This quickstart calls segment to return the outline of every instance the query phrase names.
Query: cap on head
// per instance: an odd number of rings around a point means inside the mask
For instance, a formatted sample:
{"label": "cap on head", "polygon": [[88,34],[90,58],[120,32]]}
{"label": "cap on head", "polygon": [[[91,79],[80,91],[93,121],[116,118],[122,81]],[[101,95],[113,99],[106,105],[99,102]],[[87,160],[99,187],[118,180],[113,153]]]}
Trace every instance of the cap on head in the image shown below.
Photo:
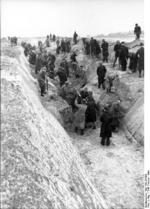
{"label": "cap on head", "polygon": [[125,43],[126,42],[121,42],[121,45],[124,45]]}

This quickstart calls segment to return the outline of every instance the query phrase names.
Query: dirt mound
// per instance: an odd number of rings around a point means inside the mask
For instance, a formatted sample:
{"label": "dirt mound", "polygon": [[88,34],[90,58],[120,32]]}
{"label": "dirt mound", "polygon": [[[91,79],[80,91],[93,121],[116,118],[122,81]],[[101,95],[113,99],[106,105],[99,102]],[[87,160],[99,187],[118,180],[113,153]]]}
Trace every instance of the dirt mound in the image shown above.
{"label": "dirt mound", "polygon": [[[18,48],[8,48],[8,51],[15,54],[16,58],[14,62],[7,60],[7,69],[4,63],[4,56],[2,60],[1,89],[2,105],[1,103],[2,113],[1,123],[2,127],[1,140],[2,149],[1,192],[2,190],[1,207],[4,208],[13,208],[18,209],[22,208],[27,209],[31,208],[40,209],[86,209],[102,209],[107,208],[106,204],[101,194],[97,192],[90,180],[83,164],[77,152],[70,141],[69,137],[57,120],[49,113],[42,106],[38,96],[38,92],[36,82],[31,76],[23,54],[19,48],[20,57],[17,52]],[[5,50],[2,48],[3,54],[7,54]]]}

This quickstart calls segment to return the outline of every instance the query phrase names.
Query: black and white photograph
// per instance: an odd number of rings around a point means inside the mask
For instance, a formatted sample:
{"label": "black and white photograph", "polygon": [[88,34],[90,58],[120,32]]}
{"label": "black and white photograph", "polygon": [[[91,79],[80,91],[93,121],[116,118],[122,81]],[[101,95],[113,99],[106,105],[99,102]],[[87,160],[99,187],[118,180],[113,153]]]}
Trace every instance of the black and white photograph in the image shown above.
{"label": "black and white photograph", "polygon": [[[146,209],[150,208],[150,168],[147,156],[150,151],[145,131],[149,133],[148,121],[145,130],[145,117],[148,118],[148,111],[144,111],[149,93],[145,93],[145,76],[149,80],[148,70],[145,66],[145,37],[144,0],[1,0],[1,121],[1,209]],[[150,109],[150,103],[146,107]]]}

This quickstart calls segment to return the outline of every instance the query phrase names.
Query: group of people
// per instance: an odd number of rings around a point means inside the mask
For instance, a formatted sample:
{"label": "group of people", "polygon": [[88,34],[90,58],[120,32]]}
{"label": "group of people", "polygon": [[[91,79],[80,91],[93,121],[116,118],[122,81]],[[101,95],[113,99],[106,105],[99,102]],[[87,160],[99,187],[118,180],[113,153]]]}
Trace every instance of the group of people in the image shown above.
{"label": "group of people", "polygon": [[120,104],[120,99],[115,102],[109,102],[104,105],[95,102],[92,91],[87,91],[89,90],[85,87],[86,88],[81,89],[77,97],[77,104],[79,104],[79,110],[75,112],[74,124],[75,132],[80,131],[80,134],[83,135],[86,128],[90,126],[94,129],[96,129],[96,122],[99,120],[101,124],[100,136],[101,138],[101,145],[104,145],[109,146],[110,144],[110,139],[112,136],[112,132],[117,132],[120,126],[122,118],[124,117],[124,112]]}
{"label": "group of people", "polygon": [[57,48],[56,51],[57,54],[64,53],[70,53],[71,47],[71,41],[68,37],[67,39],[61,39],[61,42],[58,38],[56,41]]}
{"label": "group of people", "polygon": [[15,35],[14,37],[8,37],[9,42],[10,40],[11,46],[16,46],[17,44],[18,39]]}
{"label": "group of people", "polygon": [[101,53],[102,53],[103,61],[104,62],[108,62],[109,50],[109,45],[108,43],[104,38],[100,44],[99,41],[93,38],[93,37],[89,40],[86,38],[82,38],[84,49],[84,51],[86,55],[90,55],[92,57],[100,58]]}
{"label": "group of people", "polygon": [[129,68],[132,72],[136,72],[138,69],[139,75],[140,78],[142,74],[142,71],[144,71],[144,44],[142,43],[140,43],[140,47],[137,51],[136,53],[132,52],[129,52],[128,48],[123,41],[121,44],[118,40],[114,46],[115,57],[113,65],[114,68],[117,60],[118,60],[119,64],[121,67],[122,71],[126,71],[128,62],[128,58],[129,60]]}
{"label": "group of people", "polygon": [[[80,134],[83,135],[86,128],[90,126],[94,129],[96,128],[96,124],[98,117],[101,124],[101,132],[100,130],[101,144],[109,146],[110,142],[110,139],[112,135],[112,131],[116,131],[120,125],[120,121],[123,116],[120,110],[120,101],[110,103],[103,106],[95,102],[92,91],[88,91],[87,87],[80,87],[80,89],[75,88],[70,81],[71,71],[72,71],[76,79],[82,75],[78,72],[83,72],[84,66],[80,66],[76,58],[77,54],[72,51],[72,44],[77,44],[78,40],[77,41],[78,34],[75,32],[72,39],[59,39],[55,37],[51,36],[47,36],[44,45],[40,40],[38,44],[38,48],[27,43],[22,43],[24,50],[25,55],[29,57],[29,62],[33,65],[35,65],[35,73],[37,76],[41,92],[41,96],[44,96],[48,90],[48,79],[55,79],[56,75],[59,79],[59,94],[70,106],[72,110],[74,117],[73,121],[74,129],[76,132],[80,131]],[[109,50],[109,46],[108,41],[102,40],[101,45],[96,39],[92,38],[90,40],[83,38],[84,53],[93,57],[100,58],[101,52],[103,56],[97,68],[98,84],[98,88],[106,89],[106,92],[111,92],[113,85],[113,81],[117,78],[117,74],[111,75],[108,73],[104,62],[108,63]],[[142,43],[140,49],[136,53],[136,55],[129,53],[128,49],[124,42],[120,43],[118,40],[114,46],[115,58],[113,65],[114,67],[117,61],[117,59],[121,66],[123,71],[125,71],[127,66],[127,60],[130,59],[130,63],[129,68],[133,68],[135,70],[138,65],[138,69],[143,69],[144,55],[144,48]],[[56,45],[56,53],[52,54],[47,52],[46,48],[50,47],[51,41],[55,41]],[[60,53],[64,55],[58,67],[56,71],[55,63],[57,56]],[[65,58],[70,54],[70,62]]]}

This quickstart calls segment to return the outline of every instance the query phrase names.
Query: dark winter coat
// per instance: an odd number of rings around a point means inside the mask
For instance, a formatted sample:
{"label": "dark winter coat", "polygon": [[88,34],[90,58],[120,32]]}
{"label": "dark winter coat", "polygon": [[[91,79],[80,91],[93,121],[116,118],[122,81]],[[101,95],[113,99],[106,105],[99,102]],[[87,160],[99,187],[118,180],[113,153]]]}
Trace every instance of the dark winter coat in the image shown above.
{"label": "dark winter coat", "polygon": [[95,122],[96,122],[96,113],[97,107],[95,103],[96,102],[89,102],[87,106],[86,112],[85,113],[86,123]]}
{"label": "dark winter coat", "polygon": [[97,70],[98,79],[102,82],[104,82],[105,74],[106,76],[106,71],[107,71],[104,65],[102,65],[98,67]]}
{"label": "dark winter coat", "polygon": [[137,51],[138,61],[138,69],[139,71],[144,70],[144,47],[142,47]]}
{"label": "dark winter coat", "polygon": [[108,48],[108,44],[105,40],[105,42],[103,42],[101,46],[102,50],[103,56],[108,56],[109,55]]}
{"label": "dark winter coat", "polygon": [[126,46],[122,45],[120,49],[119,60],[120,58],[121,65],[126,65],[127,64],[128,54],[128,48]]}
{"label": "dark winter coat", "polygon": [[60,67],[57,73],[55,74],[58,75],[60,82],[61,87],[65,82],[66,80],[67,82],[67,76],[65,71],[64,68]]}
{"label": "dark winter coat", "polygon": [[137,67],[137,63],[138,59],[137,54],[133,53],[130,53],[129,58],[130,58],[129,69],[133,71],[134,73],[136,71]]}
{"label": "dark winter coat", "polygon": [[117,45],[116,43],[114,47],[115,55],[116,57],[120,57],[119,56],[121,45],[117,43]]}
{"label": "dark winter coat", "polygon": [[140,26],[136,26],[134,29],[134,34],[141,34],[141,27]]}
{"label": "dark winter coat", "polygon": [[111,137],[112,135],[112,119],[113,119],[111,114],[108,112],[104,112],[101,117],[100,120],[102,122],[101,126],[100,137]]}

